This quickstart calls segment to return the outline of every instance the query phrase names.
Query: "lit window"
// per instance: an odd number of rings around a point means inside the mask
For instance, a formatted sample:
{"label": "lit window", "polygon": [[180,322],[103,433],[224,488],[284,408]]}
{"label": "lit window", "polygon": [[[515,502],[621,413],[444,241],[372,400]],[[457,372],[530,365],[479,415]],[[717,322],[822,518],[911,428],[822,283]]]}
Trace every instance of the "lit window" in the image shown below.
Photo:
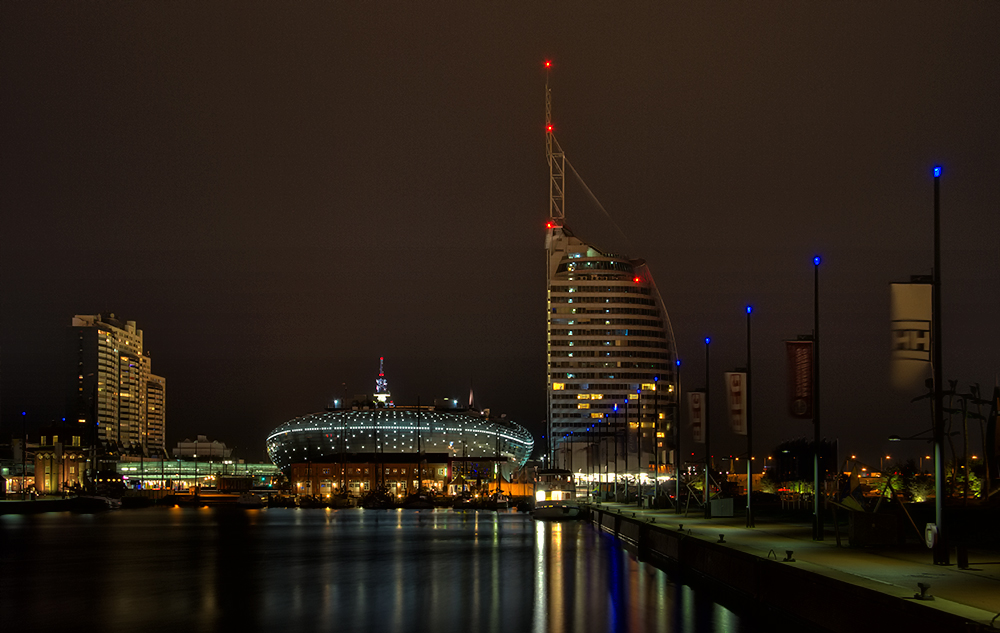
{"label": "lit window", "polygon": [[553,391],[562,390],[566,389],[565,388],[565,383],[553,383],[552,387]]}
{"label": "lit window", "polygon": [[580,403],[577,405],[578,409],[588,409],[590,408],[590,404],[588,403]]}

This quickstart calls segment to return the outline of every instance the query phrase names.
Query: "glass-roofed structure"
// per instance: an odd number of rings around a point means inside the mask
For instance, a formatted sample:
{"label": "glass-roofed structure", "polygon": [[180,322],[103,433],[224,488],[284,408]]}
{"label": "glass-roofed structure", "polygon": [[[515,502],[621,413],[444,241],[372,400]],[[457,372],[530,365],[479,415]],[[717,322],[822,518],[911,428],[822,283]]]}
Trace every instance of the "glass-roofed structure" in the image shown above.
{"label": "glass-roofed structure", "polygon": [[441,407],[368,406],[346,409],[336,409],[307,415],[287,421],[272,431],[265,442],[270,459],[283,471],[289,473],[292,464],[383,461],[389,461],[398,456],[423,456],[436,461],[466,462],[476,460],[507,463],[510,470],[521,468],[529,457],[533,447],[533,437],[523,426],[507,420],[492,418],[474,409],[448,409]]}

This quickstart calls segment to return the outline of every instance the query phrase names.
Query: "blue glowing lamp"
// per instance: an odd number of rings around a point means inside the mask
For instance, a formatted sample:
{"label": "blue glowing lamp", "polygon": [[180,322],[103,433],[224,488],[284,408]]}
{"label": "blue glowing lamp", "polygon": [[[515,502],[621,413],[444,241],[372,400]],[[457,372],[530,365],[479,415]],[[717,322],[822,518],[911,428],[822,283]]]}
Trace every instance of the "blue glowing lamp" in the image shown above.
{"label": "blue glowing lamp", "polygon": [[935,166],[933,169],[933,175],[935,178],[939,178],[941,176],[942,172],[942,167],[940,166]]}
{"label": "blue glowing lamp", "polygon": [[616,412],[617,414],[618,409],[618,405],[616,402],[613,407],[614,412]]}
{"label": "blue glowing lamp", "polygon": [[751,314],[752,310],[752,307],[748,305],[746,308],[746,312],[747,314]]}
{"label": "blue glowing lamp", "polygon": [[678,366],[678,368],[681,364],[681,362],[679,359],[675,361],[676,366]]}
{"label": "blue glowing lamp", "polygon": [[815,266],[818,266],[820,264],[821,260],[822,259],[818,256],[816,256],[813,258],[813,262]]}
{"label": "blue glowing lamp", "polygon": [[705,343],[706,345],[710,344],[710,338],[708,337],[705,338]]}

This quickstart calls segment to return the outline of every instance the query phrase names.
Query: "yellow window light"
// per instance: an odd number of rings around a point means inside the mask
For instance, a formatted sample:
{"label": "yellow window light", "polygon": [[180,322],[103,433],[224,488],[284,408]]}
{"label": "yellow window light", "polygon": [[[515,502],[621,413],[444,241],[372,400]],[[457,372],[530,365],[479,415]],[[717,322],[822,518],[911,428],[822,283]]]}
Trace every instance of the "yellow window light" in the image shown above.
{"label": "yellow window light", "polygon": [[604,414],[599,412],[591,412],[590,417],[593,418],[598,419],[602,419],[604,416]]}
{"label": "yellow window light", "polygon": [[655,391],[656,387],[655,383],[645,383],[641,385],[642,390],[649,391]]}
{"label": "yellow window light", "polygon": [[553,391],[564,390],[565,388],[565,383],[553,383],[552,386]]}
{"label": "yellow window light", "polygon": [[582,393],[581,394],[577,394],[577,399],[580,400],[587,400],[591,398],[590,394]]}
{"label": "yellow window light", "polygon": [[603,398],[603,394],[591,394],[591,396],[590,396],[592,400],[602,400]]}
{"label": "yellow window light", "polygon": [[578,403],[578,409],[587,409],[591,408],[589,403],[584,403],[580,402],[582,403]]}

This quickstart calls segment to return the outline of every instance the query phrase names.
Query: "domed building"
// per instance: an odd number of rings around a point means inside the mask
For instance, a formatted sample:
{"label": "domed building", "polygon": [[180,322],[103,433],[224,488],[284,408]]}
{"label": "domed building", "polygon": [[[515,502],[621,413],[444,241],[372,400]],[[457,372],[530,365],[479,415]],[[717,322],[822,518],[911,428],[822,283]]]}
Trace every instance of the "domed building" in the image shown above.
{"label": "domed building", "polygon": [[291,480],[297,494],[325,496],[344,492],[359,495],[382,484],[398,495],[423,487],[444,492],[457,481],[483,484],[509,478],[509,474],[525,465],[533,449],[532,435],[519,424],[471,408],[461,409],[454,400],[439,400],[432,406],[397,406],[376,399],[349,407],[310,414],[287,421],[272,431],[265,442],[269,457]]}

